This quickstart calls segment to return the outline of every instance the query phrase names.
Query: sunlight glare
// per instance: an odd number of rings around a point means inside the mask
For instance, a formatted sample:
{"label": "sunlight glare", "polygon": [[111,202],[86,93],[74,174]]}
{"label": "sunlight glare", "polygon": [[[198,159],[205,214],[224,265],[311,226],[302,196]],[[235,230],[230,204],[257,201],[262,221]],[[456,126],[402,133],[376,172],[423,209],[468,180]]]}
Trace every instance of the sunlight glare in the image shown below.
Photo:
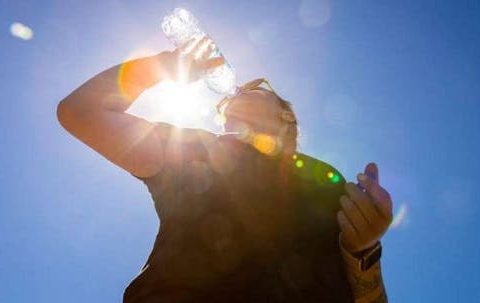
{"label": "sunlight glare", "polygon": [[264,154],[271,155],[278,153],[279,149],[279,147],[277,143],[277,141],[274,137],[267,134],[260,133],[253,135],[253,146],[259,151]]}
{"label": "sunlight glare", "polygon": [[164,92],[163,93],[165,100],[159,104],[165,112],[174,116],[183,121],[183,119],[197,114],[199,110],[198,105],[198,97],[192,89],[191,85],[183,83],[170,81],[165,81],[167,82],[162,83]]}
{"label": "sunlight glare", "polygon": [[143,92],[135,103],[128,111],[151,121],[162,121],[173,124],[179,127],[193,127],[198,128],[203,126],[203,120],[205,120],[210,112],[208,109],[209,98],[206,94],[204,84],[200,81],[193,83],[183,83],[171,81],[162,81],[161,83]]}
{"label": "sunlight glare", "polygon": [[33,30],[29,27],[19,22],[16,22],[10,25],[10,32],[13,36],[22,40],[31,40],[33,37]]}
{"label": "sunlight glare", "polygon": [[405,223],[405,220],[407,215],[408,209],[407,204],[403,203],[399,206],[399,207],[397,211],[394,215],[393,219],[390,225],[391,230],[392,229],[397,228]]}

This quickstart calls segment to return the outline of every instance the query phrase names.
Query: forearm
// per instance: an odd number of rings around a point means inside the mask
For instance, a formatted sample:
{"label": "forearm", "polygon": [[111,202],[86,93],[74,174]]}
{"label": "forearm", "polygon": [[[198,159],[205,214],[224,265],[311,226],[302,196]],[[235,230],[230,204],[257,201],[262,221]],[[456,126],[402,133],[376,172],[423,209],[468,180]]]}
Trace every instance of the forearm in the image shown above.
{"label": "forearm", "polygon": [[353,295],[355,303],[384,303],[388,302],[382,277],[380,260],[366,271],[361,271],[358,267],[358,261],[351,255],[340,245],[341,252],[344,262],[344,266],[346,273]]}
{"label": "forearm", "polygon": [[65,105],[68,105],[69,109],[79,113],[88,113],[101,110],[112,110],[122,112],[126,111],[129,107],[143,91],[163,80],[171,77],[171,57],[169,52],[163,52],[153,56],[131,60],[115,66],[98,74],[86,82],[75,90],[61,102]]}

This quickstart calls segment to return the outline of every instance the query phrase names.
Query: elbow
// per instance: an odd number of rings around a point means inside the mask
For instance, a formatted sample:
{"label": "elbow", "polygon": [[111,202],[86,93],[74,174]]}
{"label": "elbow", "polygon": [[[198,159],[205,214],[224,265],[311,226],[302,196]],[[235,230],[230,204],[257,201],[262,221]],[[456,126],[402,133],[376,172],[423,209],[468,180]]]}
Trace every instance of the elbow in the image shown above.
{"label": "elbow", "polygon": [[64,129],[71,133],[75,129],[80,117],[81,113],[73,107],[71,103],[66,99],[64,99],[58,103],[56,111],[57,120]]}
{"label": "elbow", "polygon": [[57,119],[61,126],[67,129],[68,123],[68,113],[69,109],[68,108],[68,104],[66,104],[65,100],[63,100],[59,102],[57,106],[56,113]]}

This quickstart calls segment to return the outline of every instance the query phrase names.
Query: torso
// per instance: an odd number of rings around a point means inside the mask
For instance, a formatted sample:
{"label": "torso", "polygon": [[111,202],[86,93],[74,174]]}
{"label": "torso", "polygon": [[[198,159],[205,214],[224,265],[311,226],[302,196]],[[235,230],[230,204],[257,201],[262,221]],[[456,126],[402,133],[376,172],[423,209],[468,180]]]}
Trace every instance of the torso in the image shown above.
{"label": "torso", "polygon": [[125,291],[124,302],[298,302],[351,302],[348,283],[343,275],[337,244],[338,229],[335,220],[339,197],[342,193],[342,184],[328,184],[322,176],[334,168],[325,163],[303,155],[304,166],[301,171],[293,165],[282,165],[279,159],[267,158],[251,148],[233,140],[225,142],[216,157],[182,161],[145,181],[152,195],[161,224],[153,249],[142,271]]}

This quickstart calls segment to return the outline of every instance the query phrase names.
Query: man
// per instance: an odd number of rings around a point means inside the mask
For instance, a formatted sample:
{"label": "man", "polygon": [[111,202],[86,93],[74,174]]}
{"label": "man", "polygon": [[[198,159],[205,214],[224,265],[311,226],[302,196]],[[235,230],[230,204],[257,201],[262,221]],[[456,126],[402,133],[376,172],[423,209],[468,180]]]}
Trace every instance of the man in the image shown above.
{"label": "man", "polygon": [[61,125],[80,140],[145,183],[152,196],[161,224],[153,249],[141,272],[130,284],[124,293],[124,302],[381,302],[387,301],[380,270],[381,239],[392,219],[392,204],[389,193],[378,184],[378,169],[374,163],[367,164],[364,173],[358,175],[358,184],[346,183],[341,174],[328,164],[297,152],[297,122],[290,104],[274,93],[267,81],[260,79],[244,85],[236,96],[223,100],[217,108],[225,116],[224,133],[221,137],[199,129],[180,129],[165,123],[153,123],[126,113],[127,109],[144,90],[164,80],[195,81],[203,73],[224,63],[222,58],[209,59],[213,48],[210,40],[206,38],[190,43],[172,52],[166,51],[154,56],[129,61],[100,73],[75,90],[58,104],[57,114]]}

